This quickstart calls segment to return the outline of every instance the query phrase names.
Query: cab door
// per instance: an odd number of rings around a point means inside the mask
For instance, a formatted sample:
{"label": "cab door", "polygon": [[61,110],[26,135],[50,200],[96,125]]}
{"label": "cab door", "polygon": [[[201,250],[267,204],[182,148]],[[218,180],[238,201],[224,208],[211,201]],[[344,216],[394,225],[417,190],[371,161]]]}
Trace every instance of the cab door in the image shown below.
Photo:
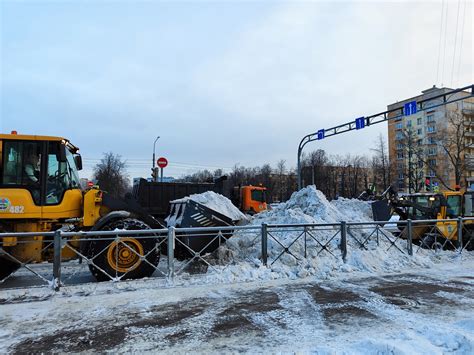
{"label": "cab door", "polygon": [[46,166],[44,173],[45,189],[42,216],[46,219],[64,219],[68,218],[81,217],[82,213],[82,200],[83,196],[75,163],[72,153],[66,148],[62,142],[52,141],[47,144],[47,153],[45,158]]}

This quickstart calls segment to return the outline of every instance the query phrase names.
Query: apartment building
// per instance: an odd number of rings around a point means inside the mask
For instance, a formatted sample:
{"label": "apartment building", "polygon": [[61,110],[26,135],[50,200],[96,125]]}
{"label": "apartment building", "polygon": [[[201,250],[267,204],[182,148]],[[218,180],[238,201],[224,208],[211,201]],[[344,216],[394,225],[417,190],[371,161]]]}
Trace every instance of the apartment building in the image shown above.
{"label": "apartment building", "polygon": [[[453,166],[445,150],[442,137],[454,134],[452,125],[448,118],[458,114],[463,119],[466,138],[464,151],[465,167],[463,171],[461,184],[465,186],[474,185],[474,98],[467,98],[447,105],[435,106],[442,103],[442,99],[437,99],[427,102],[427,110],[419,111],[411,115],[388,120],[388,134],[389,156],[392,169],[391,182],[402,192],[411,192],[426,191],[426,186],[436,190],[445,190],[447,185],[452,188],[456,186]],[[438,88],[434,86],[432,88],[425,90],[419,95],[388,105],[388,110],[397,109],[412,101],[419,101],[452,91],[448,88]],[[461,97],[466,95],[462,93],[452,94]],[[396,117],[398,113],[391,113],[389,117]]]}

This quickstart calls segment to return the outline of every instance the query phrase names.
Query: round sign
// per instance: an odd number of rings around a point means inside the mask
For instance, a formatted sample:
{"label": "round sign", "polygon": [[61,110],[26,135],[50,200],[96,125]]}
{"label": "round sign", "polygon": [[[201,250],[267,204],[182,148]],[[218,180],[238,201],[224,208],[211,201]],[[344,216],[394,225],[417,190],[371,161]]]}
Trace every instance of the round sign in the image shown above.
{"label": "round sign", "polygon": [[168,162],[166,158],[162,157],[160,157],[157,161],[157,163],[158,167],[163,168],[165,168],[168,164]]}

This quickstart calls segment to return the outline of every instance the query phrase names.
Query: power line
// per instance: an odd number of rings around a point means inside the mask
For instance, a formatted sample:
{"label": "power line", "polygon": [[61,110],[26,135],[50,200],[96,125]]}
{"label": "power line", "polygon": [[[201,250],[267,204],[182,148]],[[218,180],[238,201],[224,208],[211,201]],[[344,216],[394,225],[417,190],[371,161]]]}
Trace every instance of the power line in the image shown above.
{"label": "power line", "polygon": [[[224,169],[232,169],[232,167],[221,166],[217,165],[206,165],[189,163],[177,162],[169,162],[169,166],[172,167],[195,168],[201,168]],[[142,167],[146,168],[150,166],[148,159],[125,159],[126,165],[130,167],[130,166],[135,167]],[[102,159],[92,158],[84,158],[83,160],[85,164],[94,165],[100,162]]]}
{"label": "power line", "polygon": [[443,27],[444,11],[444,5],[445,1],[443,0],[442,1],[441,12],[440,29],[439,33],[438,52],[437,68],[436,79],[436,84],[440,83],[439,82],[439,71],[441,52],[441,47],[442,31]]}
{"label": "power line", "polygon": [[458,5],[456,22],[455,37],[453,54],[453,58],[451,72],[451,86],[453,86],[454,72],[455,61],[457,44],[458,30],[459,15],[460,7],[460,0],[458,0]]}
{"label": "power line", "polygon": [[443,56],[442,69],[441,82],[441,86],[443,86],[444,80],[444,71],[446,63],[446,57],[447,37],[447,33],[448,19],[449,7],[449,3],[447,0],[446,5],[445,23],[444,30],[444,43]]}
{"label": "power line", "polygon": [[462,55],[464,28],[465,19],[466,9],[467,5],[468,7],[468,2],[466,1],[465,0],[464,5],[463,17],[462,20],[461,29],[460,48],[458,60],[458,65],[456,77],[456,82],[458,82],[460,73],[461,61]]}

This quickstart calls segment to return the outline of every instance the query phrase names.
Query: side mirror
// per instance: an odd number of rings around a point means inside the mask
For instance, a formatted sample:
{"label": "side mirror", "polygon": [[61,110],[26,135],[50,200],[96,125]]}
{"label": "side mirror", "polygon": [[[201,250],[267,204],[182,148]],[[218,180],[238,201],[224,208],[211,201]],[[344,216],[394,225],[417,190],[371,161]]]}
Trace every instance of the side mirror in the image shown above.
{"label": "side mirror", "polygon": [[75,154],[74,156],[74,160],[77,170],[82,170],[83,166],[82,168],[82,158],[80,154]]}

